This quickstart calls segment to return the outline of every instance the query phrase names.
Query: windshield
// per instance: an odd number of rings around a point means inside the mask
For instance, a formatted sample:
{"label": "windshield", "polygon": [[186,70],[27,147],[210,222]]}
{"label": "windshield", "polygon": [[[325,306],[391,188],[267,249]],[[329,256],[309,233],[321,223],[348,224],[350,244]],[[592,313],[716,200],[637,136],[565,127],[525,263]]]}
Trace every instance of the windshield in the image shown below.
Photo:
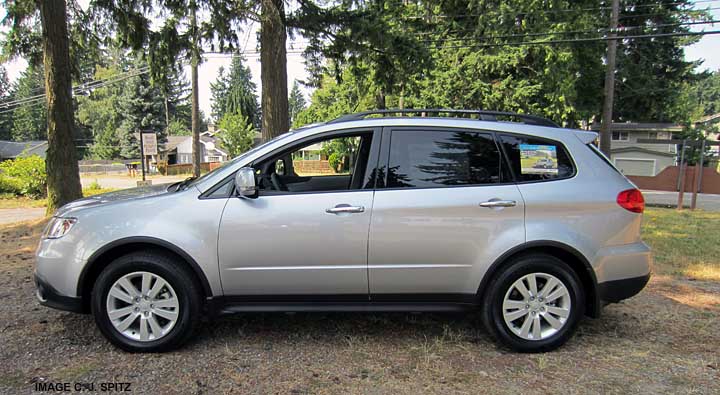
{"label": "windshield", "polygon": [[211,176],[216,174],[220,171],[241,161],[245,158],[262,149],[271,144],[284,139],[288,138],[301,129],[297,129],[283,134],[273,139],[259,145],[243,153],[229,161],[224,163],[219,167],[209,172],[204,174],[197,178],[194,178],[191,182],[187,183],[188,186],[197,184],[203,181]]}

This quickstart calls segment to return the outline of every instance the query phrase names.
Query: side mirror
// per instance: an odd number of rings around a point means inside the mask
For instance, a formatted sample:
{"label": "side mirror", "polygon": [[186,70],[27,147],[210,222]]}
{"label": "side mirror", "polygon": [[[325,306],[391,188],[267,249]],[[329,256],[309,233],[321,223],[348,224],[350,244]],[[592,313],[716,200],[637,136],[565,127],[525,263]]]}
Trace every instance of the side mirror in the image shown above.
{"label": "side mirror", "polygon": [[255,177],[255,170],[250,167],[243,167],[236,172],[234,181],[236,190],[238,195],[242,197],[251,198],[255,198],[258,196],[258,192]]}

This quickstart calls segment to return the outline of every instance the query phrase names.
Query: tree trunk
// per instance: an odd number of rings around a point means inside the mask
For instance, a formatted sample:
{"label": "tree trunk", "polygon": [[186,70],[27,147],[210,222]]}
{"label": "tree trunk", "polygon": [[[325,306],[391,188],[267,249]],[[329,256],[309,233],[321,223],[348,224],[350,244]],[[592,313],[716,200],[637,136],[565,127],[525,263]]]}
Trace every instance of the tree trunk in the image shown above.
{"label": "tree trunk", "polygon": [[376,93],[376,106],[378,110],[385,110],[386,108],[386,97],[383,89],[381,88],[380,87]]}
{"label": "tree trunk", "polygon": [[47,213],[51,214],[59,207],[69,202],[82,197],[82,190],[76,151],[73,138],[74,124],[74,114],[72,100],[72,92],[66,5],[64,1],[51,1],[37,0],[41,15],[46,101],[47,106],[48,146],[46,158],[47,184],[48,196]]}
{"label": "tree trunk", "polygon": [[600,140],[600,149],[609,159],[611,156],[612,120],[614,95],[614,87],[616,66],[617,36],[617,29],[619,17],[619,0],[613,0],[612,5],[611,18],[609,26],[610,31],[609,36],[607,52],[607,66],[605,80],[605,95],[603,105],[603,112],[601,121]]}
{"label": "tree trunk", "polygon": [[289,130],[288,92],[287,81],[286,32],[284,8],[283,0],[261,0],[261,23],[261,68],[262,98],[261,103],[262,121],[261,132],[263,141],[267,141]]}
{"label": "tree trunk", "polygon": [[199,104],[198,79],[199,51],[199,41],[197,35],[197,30],[196,7],[191,5],[191,28],[193,32],[192,45],[191,68],[191,121],[193,162],[193,176],[200,177],[200,168],[202,148],[200,144],[200,133]]}

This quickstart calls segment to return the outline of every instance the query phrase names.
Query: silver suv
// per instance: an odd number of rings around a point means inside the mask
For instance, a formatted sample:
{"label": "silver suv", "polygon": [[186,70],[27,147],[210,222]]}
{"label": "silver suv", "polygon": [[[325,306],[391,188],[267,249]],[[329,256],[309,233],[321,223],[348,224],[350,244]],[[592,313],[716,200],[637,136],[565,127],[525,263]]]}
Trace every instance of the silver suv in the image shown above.
{"label": "silver suv", "polygon": [[59,209],[46,228],[38,247],[35,277],[39,302],[53,308],[92,313],[101,332],[115,345],[127,351],[163,351],[176,348],[191,337],[202,317],[235,312],[286,311],[380,311],[445,312],[479,310],[487,330],[511,349],[527,352],[548,351],[568,341],[584,314],[597,318],[604,304],[632,297],[646,285],[651,273],[651,252],[640,238],[643,195],[594,148],[595,133],[560,128],[548,120],[526,115],[480,111],[422,110],[424,118],[394,110],[349,115],[327,123],[292,131],[253,149],[204,176],[173,184],[126,190],[78,200]]}

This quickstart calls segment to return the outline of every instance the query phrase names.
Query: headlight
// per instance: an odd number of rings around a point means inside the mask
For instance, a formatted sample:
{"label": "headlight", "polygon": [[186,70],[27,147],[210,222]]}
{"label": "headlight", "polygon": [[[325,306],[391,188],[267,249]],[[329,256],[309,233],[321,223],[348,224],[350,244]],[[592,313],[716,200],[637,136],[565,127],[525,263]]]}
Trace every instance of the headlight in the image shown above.
{"label": "headlight", "polygon": [[69,218],[53,217],[46,228],[42,238],[53,239],[60,238],[66,234],[73,226],[77,222],[77,218]]}

